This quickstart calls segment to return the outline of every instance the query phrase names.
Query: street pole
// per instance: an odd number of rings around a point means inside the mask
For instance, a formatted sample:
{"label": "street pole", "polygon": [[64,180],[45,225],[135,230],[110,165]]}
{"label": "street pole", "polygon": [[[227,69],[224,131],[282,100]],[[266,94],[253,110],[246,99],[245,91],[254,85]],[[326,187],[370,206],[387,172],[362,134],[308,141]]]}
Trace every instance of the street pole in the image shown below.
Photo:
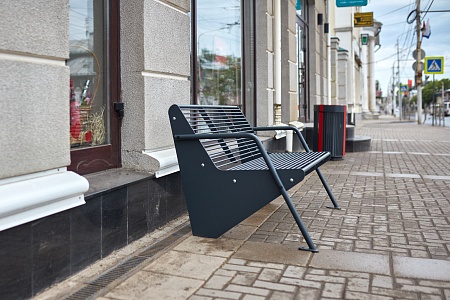
{"label": "street pole", "polygon": [[422,59],[421,54],[421,29],[420,6],[420,0],[416,0],[417,7],[416,8],[416,25],[417,43],[416,70],[416,78],[417,98],[417,102],[418,124],[421,125],[422,123],[422,73],[421,64],[420,64]]}
{"label": "street pole", "polygon": [[400,74],[399,65],[399,41],[397,37],[397,63],[398,63],[397,67],[398,85],[398,92],[397,97],[398,95],[398,99],[399,105],[398,103],[399,113],[399,118],[401,121],[402,117],[402,107],[401,90]]}

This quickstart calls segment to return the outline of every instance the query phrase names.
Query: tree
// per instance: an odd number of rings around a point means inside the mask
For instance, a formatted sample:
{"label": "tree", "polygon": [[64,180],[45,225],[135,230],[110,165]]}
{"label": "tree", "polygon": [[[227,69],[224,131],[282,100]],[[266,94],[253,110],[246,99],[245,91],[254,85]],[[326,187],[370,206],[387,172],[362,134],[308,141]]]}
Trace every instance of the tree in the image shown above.
{"label": "tree", "polygon": [[[440,95],[442,87],[442,82],[444,85],[444,90],[450,89],[450,79],[446,78],[445,78],[441,80],[432,81],[428,81],[426,85],[423,87],[422,92],[422,102],[424,106],[430,106],[430,105],[433,101],[433,90],[435,95],[434,99],[436,102],[436,94]],[[412,97],[412,101],[417,102],[417,96]]]}

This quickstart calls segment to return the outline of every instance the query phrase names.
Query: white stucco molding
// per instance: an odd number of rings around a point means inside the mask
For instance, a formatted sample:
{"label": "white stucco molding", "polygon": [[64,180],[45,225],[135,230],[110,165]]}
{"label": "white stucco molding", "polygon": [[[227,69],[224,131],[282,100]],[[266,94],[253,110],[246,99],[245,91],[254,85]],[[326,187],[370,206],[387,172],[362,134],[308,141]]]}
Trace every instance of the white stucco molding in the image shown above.
{"label": "white stucco molding", "polygon": [[52,170],[0,180],[0,231],[10,228],[78,206],[84,204],[84,193],[89,189],[89,183],[85,178],[64,168],[60,168]]}
{"label": "white stucco molding", "polygon": [[168,148],[170,149],[156,150],[148,150],[143,152],[143,154],[148,156],[157,161],[158,165],[157,169],[155,173],[156,178],[162,177],[179,171],[179,167],[176,153],[175,148]]}

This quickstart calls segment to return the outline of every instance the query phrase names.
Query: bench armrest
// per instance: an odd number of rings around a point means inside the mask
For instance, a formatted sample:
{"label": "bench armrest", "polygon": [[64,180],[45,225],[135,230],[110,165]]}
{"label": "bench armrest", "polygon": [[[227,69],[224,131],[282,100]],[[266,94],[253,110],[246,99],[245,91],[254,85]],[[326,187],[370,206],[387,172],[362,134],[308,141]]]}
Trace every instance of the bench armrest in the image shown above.
{"label": "bench armrest", "polygon": [[311,152],[311,151],[303,137],[298,129],[299,128],[297,128],[293,126],[272,126],[270,127],[253,127],[253,130],[256,131],[264,131],[283,130],[289,130],[294,131],[297,135],[302,145],[306,151],[307,152]]}

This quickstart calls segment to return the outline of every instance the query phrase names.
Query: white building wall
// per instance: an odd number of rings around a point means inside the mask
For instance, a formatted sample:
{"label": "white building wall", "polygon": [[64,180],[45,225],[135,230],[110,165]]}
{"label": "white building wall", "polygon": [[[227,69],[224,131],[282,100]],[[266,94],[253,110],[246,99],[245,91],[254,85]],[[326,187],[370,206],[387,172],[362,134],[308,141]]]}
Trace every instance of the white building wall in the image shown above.
{"label": "white building wall", "polygon": [[2,2],[0,21],[0,87],[2,114],[0,121],[0,149],[0,230],[19,225],[84,203],[83,193],[88,190],[88,183],[83,177],[71,172],[67,172],[66,168],[70,163],[69,114],[69,68],[64,64],[69,55],[68,23],[69,9],[68,0],[25,0]]}
{"label": "white building wall", "polygon": [[309,78],[311,79],[310,86],[310,90],[311,104],[309,108],[311,117],[314,115],[314,105],[323,104],[327,103],[328,80],[327,77],[327,57],[326,36],[324,32],[324,25],[318,25],[318,13],[325,15],[326,9],[326,1],[320,0],[315,2],[315,4],[310,6],[309,11],[309,53],[310,57],[309,66],[310,67],[309,74]]}
{"label": "white building wall", "polygon": [[173,143],[167,111],[171,104],[189,104],[191,100],[190,89],[190,18],[188,14],[190,10],[190,1],[164,1],[144,0],[146,1],[121,1],[121,55],[122,77],[122,100],[125,104],[126,113],[122,124],[122,167],[149,172],[156,172],[165,167],[162,161],[157,159],[162,155],[168,160],[176,164],[176,154],[172,147]]}

